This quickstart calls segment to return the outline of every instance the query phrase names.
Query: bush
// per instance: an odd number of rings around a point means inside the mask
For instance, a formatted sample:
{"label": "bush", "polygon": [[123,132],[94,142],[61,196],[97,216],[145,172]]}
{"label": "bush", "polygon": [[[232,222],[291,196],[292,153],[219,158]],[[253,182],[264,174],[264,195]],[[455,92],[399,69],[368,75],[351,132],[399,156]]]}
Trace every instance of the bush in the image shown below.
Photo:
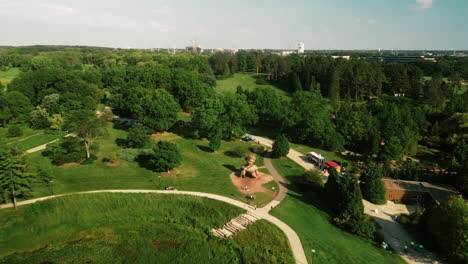
{"label": "bush", "polygon": [[308,170],[302,175],[301,180],[301,184],[311,188],[318,189],[320,189],[324,187],[324,181],[321,172],[317,170]]}
{"label": "bush", "polygon": [[247,156],[248,152],[249,152],[246,148],[242,146],[239,146],[235,148],[231,151],[233,155],[233,156],[238,157],[243,157]]}
{"label": "bush", "polygon": [[169,171],[180,165],[182,158],[180,153],[176,144],[165,141],[160,141],[155,144],[152,150],[152,153],[139,155],[139,160],[149,168],[157,172]]}
{"label": "bush", "polygon": [[81,165],[92,165],[94,162],[95,160],[96,162],[97,158],[96,156],[92,154],[90,157],[91,158],[86,159],[81,162]]}
{"label": "bush", "polygon": [[6,136],[10,138],[14,137],[18,137],[23,135],[23,131],[21,127],[18,125],[12,125],[8,128]]}
{"label": "bush", "polygon": [[126,141],[126,146],[130,148],[140,148],[144,146],[148,141],[149,143],[149,136],[147,133],[147,128],[139,123],[135,123],[129,130]]}
{"label": "bush", "polygon": [[290,148],[289,143],[285,135],[281,134],[279,134],[273,143],[272,148],[272,153],[273,157],[278,158],[287,156],[287,155],[289,152]]}

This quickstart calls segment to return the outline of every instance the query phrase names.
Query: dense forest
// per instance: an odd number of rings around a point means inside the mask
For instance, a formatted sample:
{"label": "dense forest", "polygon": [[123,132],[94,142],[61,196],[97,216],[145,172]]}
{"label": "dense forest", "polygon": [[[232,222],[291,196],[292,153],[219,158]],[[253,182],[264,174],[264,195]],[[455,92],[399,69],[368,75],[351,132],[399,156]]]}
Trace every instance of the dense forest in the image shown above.
{"label": "dense forest", "polygon": [[[399,170],[392,175],[409,179],[420,178],[431,181],[452,183],[467,195],[468,183],[466,174],[468,150],[466,131],[468,95],[462,84],[468,77],[468,58],[439,57],[437,62],[421,62],[387,64],[357,59],[345,60],[322,55],[286,56],[240,50],[237,54],[217,53],[210,55],[195,55],[188,53],[169,54],[146,51],[80,47],[43,47],[4,48],[0,49],[0,69],[20,68],[21,72],[0,94],[0,125],[27,123],[35,129],[67,130],[68,120],[78,111],[94,112],[99,104],[110,106],[114,114],[126,118],[135,119],[150,131],[166,131],[177,122],[177,113],[181,111],[192,113],[195,137],[212,138],[218,134],[224,139],[240,138],[252,126],[278,128],[294,141],[336,151],[350,150],[368,159],[380,162],[400,161]],[[237,72],[256,73],[257,83],[272,83],[292,95],[287,98],[267,89],[245,90],[238,86],[235,95],[221,95],[216,92],[216,78],[227,78]],[[404,161],[406,156],[416,155],[422,147],[438,150],[437,167],[453,173],[444,177],[439,169],[428,172],[430,168],[415,168],[411,161]]]}

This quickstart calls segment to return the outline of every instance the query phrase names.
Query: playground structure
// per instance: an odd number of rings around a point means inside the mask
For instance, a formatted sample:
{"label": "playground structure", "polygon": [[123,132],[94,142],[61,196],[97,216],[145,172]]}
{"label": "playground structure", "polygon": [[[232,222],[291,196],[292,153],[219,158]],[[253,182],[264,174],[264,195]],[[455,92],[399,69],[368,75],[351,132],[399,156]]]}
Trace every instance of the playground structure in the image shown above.
{"label": "playground structure", "polygon": [[243,178],[247,177],[251,177],[256,178],[258,175],[258,167],[255,165],[254,164],[256,160],[256,155],[254,154],[249,154],[245,159],[247,163],[245,164],[247,165],[243,165],[241,169],[240,176]]}

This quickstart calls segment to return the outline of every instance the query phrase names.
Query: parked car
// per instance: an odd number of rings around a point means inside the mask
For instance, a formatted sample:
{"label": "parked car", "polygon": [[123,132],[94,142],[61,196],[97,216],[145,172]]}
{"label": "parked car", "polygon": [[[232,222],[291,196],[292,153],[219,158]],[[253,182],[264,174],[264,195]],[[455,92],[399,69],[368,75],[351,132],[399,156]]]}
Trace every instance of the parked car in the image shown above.
{"label": "parked car", "polygon": [[255,137],[251,135],[246,135],[244,138],[245,141],[249,142],[250,141],[254,141],[255,139]]}

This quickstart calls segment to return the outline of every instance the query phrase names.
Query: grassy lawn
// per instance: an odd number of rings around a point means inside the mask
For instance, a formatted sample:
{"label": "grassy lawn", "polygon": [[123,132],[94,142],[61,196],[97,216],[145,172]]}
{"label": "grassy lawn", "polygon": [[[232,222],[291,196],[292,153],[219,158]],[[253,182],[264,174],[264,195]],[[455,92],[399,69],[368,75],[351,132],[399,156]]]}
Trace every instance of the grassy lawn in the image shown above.
{"label": "grassy lawn", "polygon": [[[271,181],[266,183],[262,185],[265,189],[271,190],[275,192],[278,192],[279,191],[279,187],[277,182],[273,180]],[[273,188],[274,186],[274,190]]]}
{"label": "grassy lawn", "polygon": [[0,210],[0,263],[178,263],[294,263],[286,238],[282,232],[270,223],[261,221],[252,225],[248,229],[237,234],[233,239],[222,240],[211,235],[212,228],[221,226],[230,219],[242,213],[241,209],[214,200],[185,196],[145,194],[94,194],[69,196],[38,203],[15,210]]}
{"label": "grassy lawn", "polygon": [[[177,144],[183,157],[181,166],[171,173],[156,173],[140,167],[137,163],[119,160],[114,164],[103,162],[103,158],[115,156],[121,148],[115,142],[116,138],[126,138],[126,131],[114,129],[109,126],[107,135],[99,140],[98,150],[94,152],[98,159],[91,165],[76,165],[70,164],[57,167],[51,164],[48,158],[44,157],[38,152],[27,156],[32,162],[50,172],[55,177],[53,186],[39,185],[34,188],[34,197],[45,196],[53,193],[66,193],[79,191],[105,189],[162,189],[167,186],[171,186],[177,189],[214,193],[226,196],[259,206],[267,203],[273,198],[268,196],[259,194],[255,201],[247,198],[244,194],[238,191],[231,181],[229,175],[245,163],[244,157],[236,157],[231,153],[238,148],[243,148],[247,154],[251,144],[241,141],[222,142],[221,148],[215,153],[208,151],[208,141],[188,139],[172,133],[166,133],[151,137],[153,142],[166,140]],[[261,166],[263,159],[259,156],[256,164]]]}
{"label": "grassy lawn", "polygon": [[[351,234],[344,232],[329,222],[329,215],[320,209],[320,204],[323,204],[323,198],[317,195],[310,197],[306,197],[299,193],[290,190],[284,201],[277,207],[272,210],[272,214],[282,220],[297,232],[303,245],[309,263],[405,263],[398,255],[383,250],[371,242]],[[289,182],[299,175],[303,173],[304,170],[291,160],[286,159],[272,161],[278,171]],[[312,253],[313,248],[316,252]]]}
{"label": "grassy lawn", "polygon": [[21,149],[25,150],[33,148],[47,143],[60,138],[62,137],[62,134],[38,134],[29,137],[23,140],[14,142],[10,144],[11,146],[15,145]]}
{"label": "grassy lawn", "polygon": [[20,72],[19,68],[12,68],[7,71],[0,71],[0,82],[4,85],[6,85],[10,83],[14,78],[18,76]]}
{"label": "grassy lawn", "polygon": [[225,94],[235,94],[236,90],[239,85],[245,90],[249,90],[250,91],[255,89],[258,87],[263,88],[272,89],[276,91],[280,94],[288,98],[290,94],[282,90],[278,87],[268,84],[257,84],[255,78],[253,74],[235,74],[231,77],[223,80],[217,80],[217,84],[215,89],[218,93]]}
{"label": "grassy lawn", "polygon": [[21,125],[23,131],[23,135],[19,137],[7,138],[6,136],[8,129],[8,127],[0,127],[0,137],[6,140],[4,142],[8,144],[11,143],[21,141],[26,139],[33,135],[35,135],[43,133],[43,131],[42,130],[38,130],[32,129],[25,125]]}

